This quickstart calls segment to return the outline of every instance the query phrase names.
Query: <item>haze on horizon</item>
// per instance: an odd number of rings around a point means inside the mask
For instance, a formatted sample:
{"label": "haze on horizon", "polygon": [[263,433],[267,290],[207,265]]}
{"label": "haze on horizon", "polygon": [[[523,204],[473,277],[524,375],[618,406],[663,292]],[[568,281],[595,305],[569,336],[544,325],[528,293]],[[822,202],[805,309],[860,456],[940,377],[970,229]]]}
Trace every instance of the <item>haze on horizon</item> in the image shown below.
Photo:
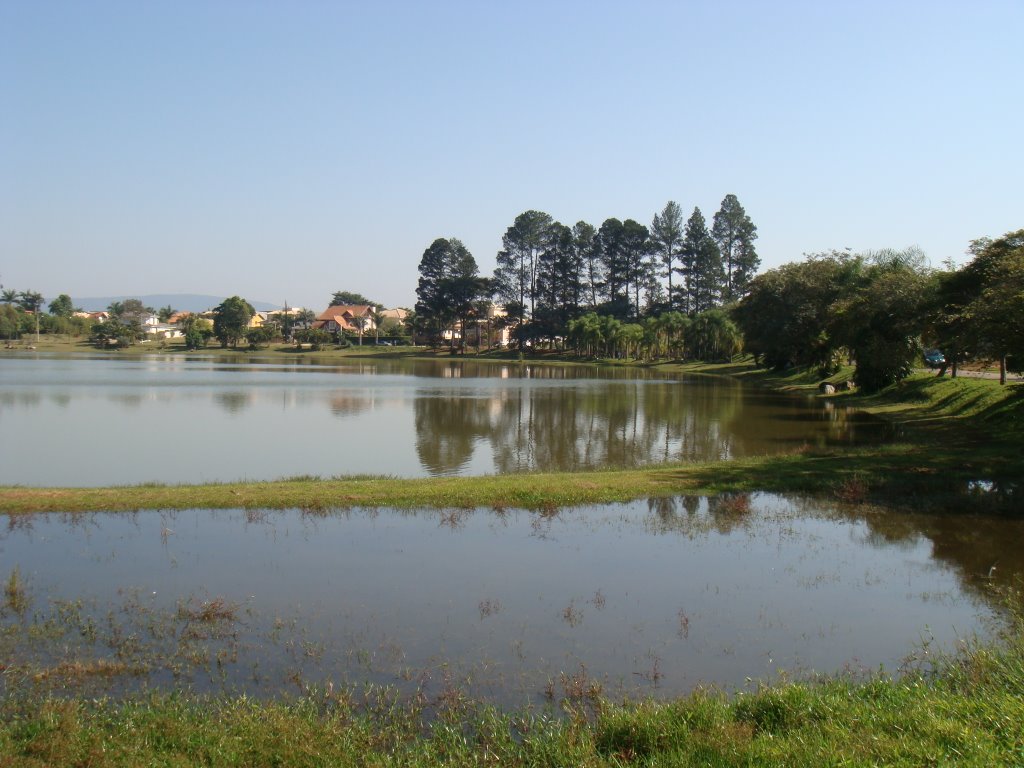
{"label": "haze on horizon", "polygon": [[0,4],[0,92],[7,118],[0,122],[0,281],[7,288],[84,296],[203,293],[322,308],[335,290],[356,291],[389,306],[414,304],[419,257],[436,237],[459,237],[489,275],[505,229],[526,209],[543,210],[565,223],[633,218],[647,225],[670,198],[711,218],[726,194],[735,193],[758,228],[762,271],[819,249],[921,246],[934,264],[962,256],[970,240],[1022,227],[1024,154],[1020,150],[1023,5],[1018,2],[819,4],[588,2],[494,4],[199,2],[158,4],[102,1]]}

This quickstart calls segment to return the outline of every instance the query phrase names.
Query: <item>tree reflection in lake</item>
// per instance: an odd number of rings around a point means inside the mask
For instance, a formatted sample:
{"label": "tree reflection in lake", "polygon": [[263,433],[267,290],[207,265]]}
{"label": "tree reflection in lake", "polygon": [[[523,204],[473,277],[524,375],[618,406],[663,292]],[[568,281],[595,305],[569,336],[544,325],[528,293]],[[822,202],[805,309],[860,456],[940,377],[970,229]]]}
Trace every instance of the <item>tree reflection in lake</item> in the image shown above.
{"label": "tree reflection in lake", "polygon": [[[401,477],[638,467],[659,462],[700,461],[785,452],[809,445],[886,440],[888,427],[876,421],[863,423],[842,409],[827,410],[805,398],[762,392],[726,378],[699,376],[668,378],[650,370],[444,360],[427,362],[363,361],[329,365],[271,362],[226,363],[204,358],[6,359],[0,356],[4,388],[0,395],[0,414],[6,431],[20,436],[18,441],[0,441],[0,483],[50,486],[108,485],[156,480],[171,482],[266,480],[299,475],[389,474]],[[359,450],[337,451],[340,433]],[[267,450],[285,440],[288,451]],[[47,438],[59,430],[62,441]]]}
{"label": "tree reflection in lake", "polygon": [[514,386],[476,392],[423,390],[414,402],[417,450],[424,467],[432,474],[461,473],[481,445],[489,445],[495,473],[508,473],[533,470],[566,471],[607,467],[635,467],[654,462],[717,460],[817,445],[884,439],[889,427],[876,420],[864,420],[840,410],[827,414],[810,413],[806,402],[747,390],[736,383],[686,379],[681,382],[651,381],[607,382],[598,387],[582,385],[570,387]]}

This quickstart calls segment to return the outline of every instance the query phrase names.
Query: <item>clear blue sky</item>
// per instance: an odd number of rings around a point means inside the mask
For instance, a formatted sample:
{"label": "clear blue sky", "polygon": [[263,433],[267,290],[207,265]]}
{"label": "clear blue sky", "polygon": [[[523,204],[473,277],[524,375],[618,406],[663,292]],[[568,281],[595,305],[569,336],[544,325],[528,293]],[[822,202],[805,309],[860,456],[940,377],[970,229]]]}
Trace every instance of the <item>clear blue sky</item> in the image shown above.
{"label": "clear blue sky", "polygon": [[541,209],[564,223],[632,217],[646,224],[670,198],[711,218],[726,194],[735,193],[758,227],[764,269],[831,247],[861,249],[920,245],[935,264],[962,257],[969,240],[1024,227],[1024,45],[1024,2],[1001,2],[490,2],[261,2],[248,0],[187,2],[0,0],[0,280],[6,287],[75,296],[205,292],[321,309],[335,290],[354,290],[388,305],[412,305],[421,253],[438,236],[461,238],[489,275],[505,228],[524,210]]}

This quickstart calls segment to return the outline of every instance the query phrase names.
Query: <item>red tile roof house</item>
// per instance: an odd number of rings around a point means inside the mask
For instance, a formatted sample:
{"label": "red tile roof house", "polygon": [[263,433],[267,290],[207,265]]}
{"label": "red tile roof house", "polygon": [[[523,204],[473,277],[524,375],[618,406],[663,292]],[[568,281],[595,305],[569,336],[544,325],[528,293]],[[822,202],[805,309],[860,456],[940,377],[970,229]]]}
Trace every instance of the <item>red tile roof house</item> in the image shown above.
{"label": "red tile roof house", "polygon": [[[375,327],[373,316],[376,307],[370,305],[335,305],[328,308],[317,317],[313,324],[313,328],[318,328],[333,333],[337,333],[345,331],[360,334],[373,331]],[[364,318],[365,321],[361,330],[353,321],[356,318]]]}

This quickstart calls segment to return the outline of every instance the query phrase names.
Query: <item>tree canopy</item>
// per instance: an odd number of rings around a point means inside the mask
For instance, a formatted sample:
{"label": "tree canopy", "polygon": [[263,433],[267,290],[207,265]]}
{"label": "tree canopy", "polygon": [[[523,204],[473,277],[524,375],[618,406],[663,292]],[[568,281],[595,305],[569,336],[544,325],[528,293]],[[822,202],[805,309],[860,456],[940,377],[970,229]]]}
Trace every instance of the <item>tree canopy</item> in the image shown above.
{"label": "tree canopy", "polygon": [[214,316],[213,333],[223,347],[236,347],[239,341],[245,338],[245,334],[250,320],[255,313],[253,307],[244,299],[238,296],[233,296],[226,299],[214,309]]}
{"label": "tree canopy", "polygon": [[460,324],[464,331],[466,322],[480,296],[490,292],[489,282],[479,277],[477,262],[462,242],[455,238],[437,238],[424,252],[419,265],[420,276],[416,291],[418,300],[415,309],[417,321],[436,343],[446,331],[450,331],[450,340],[454,348],[455,326]]}
{"label": "tree canopy", "polygon": [[49,310],[52,315],[66,318],[71,317],[75,310],[72,300],[67,294],[60,294],[57,298],[51,301],[49,305]]}
{"label": "tree canopy", "polygon": [[372,301],[368,299],[360,293],[345,291],[336,291],[333,295],[330,301],[330,306],[342,306],[363,305],[380,306],[377,302]]}

